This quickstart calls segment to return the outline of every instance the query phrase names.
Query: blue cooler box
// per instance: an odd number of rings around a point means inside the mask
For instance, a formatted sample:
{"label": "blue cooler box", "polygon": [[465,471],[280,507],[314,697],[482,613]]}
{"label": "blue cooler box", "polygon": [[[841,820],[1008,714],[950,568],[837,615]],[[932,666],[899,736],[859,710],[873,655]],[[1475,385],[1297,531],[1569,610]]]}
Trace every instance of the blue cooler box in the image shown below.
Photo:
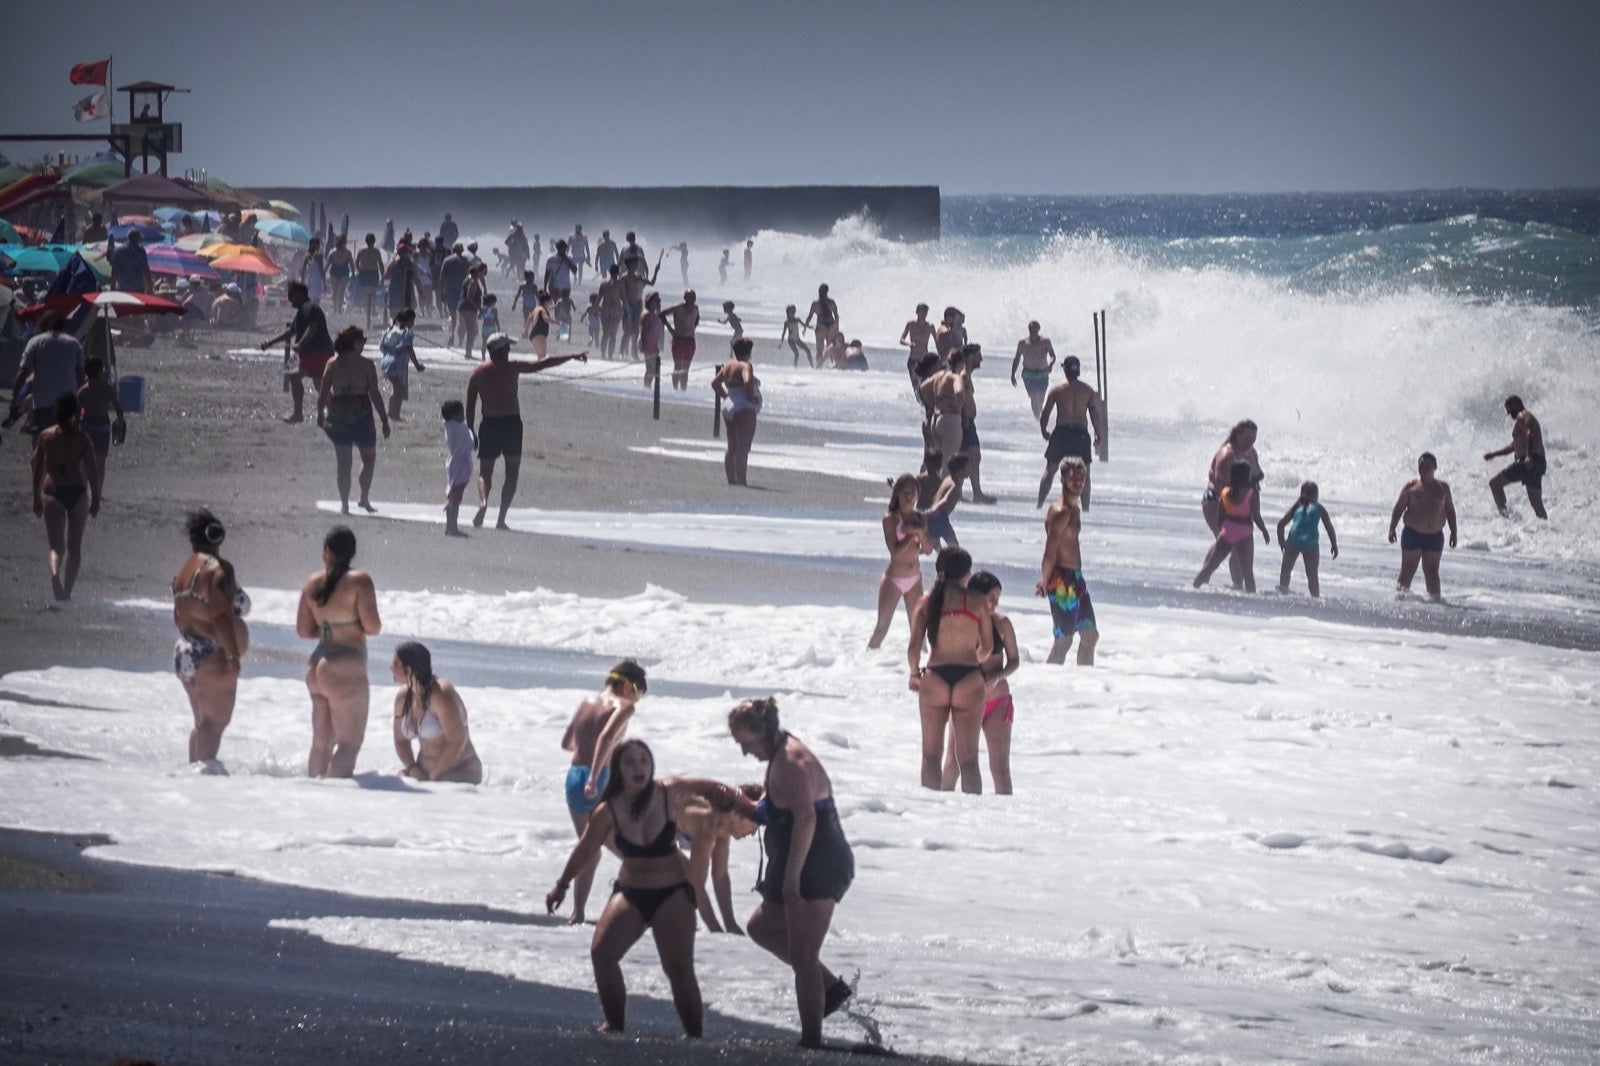
{"label": "blue cooler box", "polygon": [[119,378],[117,385],[119,402],[126,414],[141,413],[145,404],[146,382],[144,376],[134,375],[127,375]]}

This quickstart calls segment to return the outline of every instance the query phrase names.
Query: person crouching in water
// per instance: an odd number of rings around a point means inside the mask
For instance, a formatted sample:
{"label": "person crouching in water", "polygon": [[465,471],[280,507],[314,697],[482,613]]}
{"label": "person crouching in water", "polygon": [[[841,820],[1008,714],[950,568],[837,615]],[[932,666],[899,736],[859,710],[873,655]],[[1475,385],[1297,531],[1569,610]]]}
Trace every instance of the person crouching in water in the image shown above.
{"label": "person crouching in water", "polygon": [[1253,594],[1256,590],[1253,571],[1253,527],[1259,527],[1265,543],[1270,544],[1271,539],[1261,515],[1259,495],[1253,484],[1253,471],[1249,463],[1240,461],[1231,465],[1228,485],[1221,491],[1219,502],[1221,514],[1220,527],[1217,537],[1192,585],[1196,588],[1203,587],[1217,568],[1232,555],[1239,560],[1243,589]]}
{"label": "person crouching in water", "polygon": [[550,914],[560,907],[573,880],[593,863],[603,846],[610,845],[622,858],[613,893],[597,923],[590,952],[604,1018],[601,1032],[620,1033],[625,1030],[626,986],[620,962],[647,929],[651,931],[685,1036],[697,1038],[703,1034],[703,1004],[694,968],[695,900],[688,861],[677,846],[677,820],[696,798],[720,810],[733,810],[737,801],[752,806],[736,789],[711,780],[671,778],[657,782],[652,751],[637,738],[618,745],[610,760],[607,784],[584,832],[552,890],[545,897]]}
{"label": "person crouching in water", "polygon": [[396,647],[391,667],[393,680],[402,687],[394,699],[394,746],[403,766],[402,775],[416,780],[478,784],[483,781],[483,767],[469,736],[465,704],[450,681],[434,676],[429,649],[419,642],[404,642]]}

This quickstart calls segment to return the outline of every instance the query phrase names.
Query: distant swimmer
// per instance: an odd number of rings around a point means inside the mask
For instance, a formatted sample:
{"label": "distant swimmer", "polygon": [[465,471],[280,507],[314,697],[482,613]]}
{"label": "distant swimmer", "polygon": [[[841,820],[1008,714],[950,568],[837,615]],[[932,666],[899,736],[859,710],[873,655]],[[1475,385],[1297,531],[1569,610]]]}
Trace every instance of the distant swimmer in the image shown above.
{"label": "distant swimmer", "polygon": [[603,276],[609,274],[612,267],[621,264],[621,259],[616,242],[611,238],[609,230],[603,230],[600,241],[596,244],[594,251],[596,272]]}
{"label": "distant swimmer", "polygon": [[1444,527],[1449,527],[1449,548],[1457,547],[1457,519],[1449,484],[1435,477],[1438,462],[1431,453],[1423,452],[1418,461],[1418,477],[1407,483],[1401,491],[1391,515],[1388,533],[1389,543],[1396,543],[1396,528],[1404,521],[1404,528],[1399,540],[1403,555],[1396,589],[1403,595],[1409,593],[1412,580],[1420,562],[1429,598],[1436,601],[1441,599],[1439,569],[1445,544]]}
{"label": "distant swimmer", "polygon": [[[561,747],[572,754],[565,781],[566,804],[576,833],[581,840],[609,778],[608,768],[613,752],[624,740],[637,703],[647,694],[646,671],[634,660],[626,659],[617,663],[608,674],[599,691],[579,704],[562,738]],[[599,860],[597,853],[588,863],[574,873],[572,924],[580,924],[585,920],[586,905]]]}
{"label": "distant swimmer", "polygon": [[892,623],[896,606],[903,601],[909,621],[923,595],[920,556],[930,554],[933,549],[925,531],[923,517],[917,512],[918,490],[917,477],[908,473],[897,478],[892,485],[889,506],[881,521],[883,536],[889,555],[888,564],[879,581],[877,599],[877,624],[868,644],[869,650],[880,647]]}
{"label": "distant swimmer", "polygon": [[481,527],[486,517],[496,460],[503,457],[505,462],[505,480],[502,487],[496,529],[508,530],[507,514],[517,488],[523,449],[523,429],[518,388],[520,375],[541,372],[574,359],[586,362],[586,353],[554,356],[533,361],[510,360],[509,355],[514,341],[503,332],[487,338],[488,361],[473,370],[468,378],[466,401],[466,421],[471,427],[481,399],[483,418],[477,429],[480,474],[478,482],[479,506],[473,520],[474,527]]}
{"label": "distant swimmer", "polygon": [[929,307],[924,303],[919,303],[915,309],[915,317],[906,323],[898,342],[908,348],[907,368],[914,393],[918,392],[921,381],[916,372],[917,366],[929,352],[929,346],[934,334],[935,326],[927,318]]}
{"label": "distant swimmer", "polygon": [[1485,462],[1510,454],[1515,460],[1494,476],[1489,485],[1498,512],[1503,516],[1508,515],[1504,487],[1517,481],[1524,484],[1531,507],[1538,518],[1548,519],[1542,496],[1542,481],[1547,469],[1545,449],[1540,421],[1524,405],[1520,397],[1513,395],[1504,400],[1504,410],[1513,420],[1512,442],[1505,447],[1484,454]]}
{"label": "distant swimmer", "polygon": [[[1018,382],[1019,367],[1023,386],[1028,396],[1035,418],[1040,418],[1050,384],[1049,377],[1056,362],[1056,354],[1049,338],[1040,335],[1041,325],[1036,321],[1030,321],[1027,327],[1028,335],[1018,342],[1011,370],[1011,382],[1014,388]],[[1046,474],[1047,482],[1051,475]]]}
{"label": "distant swimmer", "polygon": [[726,286],[727,278],[727,272],[731,264],[731,250],[727,248],[723,248],[718,266],[719,278],[719,284]]}
{"label": "distant swimmer", "polygon": [[688,276],[689,260],[689,252],[687,242],[681,242],[675,247],[679,254],[679,263],[681,280],[683,285],[687,288],[689,284]]}
{"label": "distant swimmer", "polygon": [[1195,588],[1202,588],[1225,559],[1237,559],[1239,563],[1234,587],[1253,594],[1256,590],[1253,568],[1254,551],[1253,530],[1259,528],[1265,542],[1270,544],[1270,537],[1261,515],[1259,493],[1252,479],[1252,469],[1245,461],[1235,461],[1231,467],[1228,484],[1222,490],[1219,500],[1221,515],[1217,536],[1193,582]]}
{"label": "distant swimmer", "polygon": [[402,776],[422,781],[480,784],[484,776],[483,766],[470,738],[465,703],[452,683],[433,674],[430,650],[421,643],[409,641],[396,646],[391,665],[391,675],[396,684],[403,686],[394,699],[393,744],[402,761]]}
{"label": "distant swimmer", "polygon": [[251,608],[250,597],[239,588],[233,565],[219,555],[227,531],[210,510],[202,509],[189,515],[187,527],[191,553],[172,579],[173,619],[179,635],[174,648],[174,669],[192,708],[193,727],[188,740],[189,761],[209,773],[225,773],[217,758],[223,733],[230,723],[235,706],[241,659],[248,648],[248,629],[244,621]]}
{"label": "distant swimmer", "polygon": [[968,343],[963,349],[966,371],[966,384],[961,415],[961,440],[960,453],[967,459],[967,476],[971,482],[973,502],[980,504],[993,504],[997,502],[996,498],[983,492],[981,480],[982,451],[980,438],[976,425],[976,391],[973,376],[981,367],[983,360],[981,345]]}
{"label": "distant swimmer", "polygon": [[576,266],[575,277],[578,282],[582,281],[585,267],[591,263],[591,254],[589,237],[584,233],[582,224],[575,224],[574,232],[568,239],[570,254]]}
{"label": "distant swimmer", "polygon": [[[1078,459],[1083,467],[1084,481],[1081,493],[1081,507],[1089,510],[1091,485],[1089,472],[1095,450],[1103,435],[1104,417],[1096,390],[1080,380],[1081,364],[1076,356],[1068,356],[1061,362],[1066,380],[1048,389],[1038,410],[1040,430],[1047,442],[1045,454],[1046,471],[1041,479],[1036,506],[1042,506],[1052,487],[1052,482],[1063,461],[1069,457]],[[1055,419],[1054,429],[1049,425],[1053,414]]]}
{"label": "distant swimmer", "polygon": [[1087,466],[1079,457],[1070,456],[1062,462],[1060,472],[1062,491],[1061,499],[1050,507],[1045,518],[1046,540],[1035,594],[1048,600],[1052,618],[1054,641],[1047,661],[1053,664],[1063,664],[1075,636],[1080,640],[1076,659],[1079,665],[1093,665],[1098,636],[1097,620],[1083,572],[1080,543],[1081,523],[1080,497],[1087,483]]}
{"label": "distant swimmer", "polygon": [[312,706],[312,736],[307,776],[345,778],[352,776],[367,726],[370,690],[367,674],[367,638],[382,631],[374,584],[368,573],[350,568],[358,548],[354,533],[339,525],[330,531],[323,543],[323,569],[312,574],[303,585],[297,610],[296,634],[318,642],[309,659],[305,679]]}
{"label": "distant swimmer", "polygon": [[743,272],[744,280],[750,281],[753,267],[753,239],[747,239],[743,252]]}
{"label": "distant swimmer", "polygon": [[1328,533],[1331,557],[1337,560],[1339,552],[1335,530],[1329,514],[1319,501],[1319,488],[1315,481],[1305,481],[1301,487],[1299,497],[1277,524],[1277,541],[1283,553],[1278,589],[1280,593],[1288,593],[1296,559],[1304,560],[1309,595],[1319,598],[1319,523]]}
{"label": "distant swimmer", "polygon": [[827,284],[821,284],[818,289],[818,295],[809,308],[807,316],[803,324],[807,328],[812,328],[814,322],[814,336],[818,349],[819,359],[825,347],[835,336],[840,335],[840,322],[837,304],[829,295],[829,288]]}

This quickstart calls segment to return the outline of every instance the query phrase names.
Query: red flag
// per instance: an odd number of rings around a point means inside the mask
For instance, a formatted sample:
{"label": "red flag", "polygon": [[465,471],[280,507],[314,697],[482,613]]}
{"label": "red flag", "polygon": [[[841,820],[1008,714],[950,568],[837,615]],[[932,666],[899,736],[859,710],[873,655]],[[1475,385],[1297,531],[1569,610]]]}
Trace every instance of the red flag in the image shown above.
{"label": "red flag", "polygon": [[70,77],[70,83],[77,85],[94,85],[105,86],[107,82],[110,58],[103,60],[77,64],[71,68]]}

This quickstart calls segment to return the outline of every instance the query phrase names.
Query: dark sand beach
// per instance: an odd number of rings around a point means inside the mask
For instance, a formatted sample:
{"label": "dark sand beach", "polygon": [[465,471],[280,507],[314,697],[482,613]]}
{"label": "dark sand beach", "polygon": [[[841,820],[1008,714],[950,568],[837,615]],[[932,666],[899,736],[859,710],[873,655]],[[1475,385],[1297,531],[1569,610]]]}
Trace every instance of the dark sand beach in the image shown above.
{"label": "dark sand beach", "polygon": [[[793,1003],[774,1003],[775,1029],[707,1015],[708,1040],[698,1045],[659,1035],[608,1040],[589,1031],[599,1011],[592,996],[334,946],[302,933],[267,928],[273,919],[333,914],[506,920],[509,934],[528,917],[338,896],[203,874],[129,867],[80,857],[90,838],[0,831],[0,1062],[103,1063],[124,1055],[171,1064],[351,1061],[645,1063],[829,1061],[830,1056],[792,1051]],[[104,506],[86,534],[86,559],[73,603],[53,605],[45,569],[43,528],[29,508],[25,438],[9,431],[0,450],[10,488],[0,519],[0,673],[61,665],[167,669],[171,656],[171,627],[113,601],[161,596],[184,553],[183,515],[198,504],[212,507],[230,526],[226,550],[247,584],[293,588],[319,563],[321,537],[337,519],[315,507],[335,495],[332,448],[313,424],[285,425],[287,402],[273,358],[226,355],[266,333],[203,336],[198,347],[121,348],[120,371],[147,377],[148,403],[109,462]],[[640,592],[648,582],[740,603],[800,594],[825,601],[859,598],[862,584],[847,568],[781,564],[756,588],[726,560],[644,543],[623,549],[580,540],[478,530],[468,540],[445,540],[439,526],[357,517],[359,564],[382,577],[385,588],[499,591],[539,587],[608,596]],[[529,434],[517,505],[619,511],[736,505],[744,492],[725,486],[720,466],[642,455],[629,448],[709,432],[705,408],[664,405],[661,422],[650,421],[648,403],[598,397],[552,379],[523,380],[522,407]],[[408,418],[380,448],[375,502],[440,499],[444,453],[437,405],[465,387],[461,374],[414,374]],[[802,473],[759,476],[765,501],[781,506],[871,509],[858,483]],[[632,1018],[651,1035],[676,1032],[670,1004],[634,997]],[[0,780],[6,757],[74,754],[39,751],[13,737],[0,751]],[[802,432],[772,424],[761,429],[764,439],[802,439]],[[288,658],[256,668],[290,672]]]}

